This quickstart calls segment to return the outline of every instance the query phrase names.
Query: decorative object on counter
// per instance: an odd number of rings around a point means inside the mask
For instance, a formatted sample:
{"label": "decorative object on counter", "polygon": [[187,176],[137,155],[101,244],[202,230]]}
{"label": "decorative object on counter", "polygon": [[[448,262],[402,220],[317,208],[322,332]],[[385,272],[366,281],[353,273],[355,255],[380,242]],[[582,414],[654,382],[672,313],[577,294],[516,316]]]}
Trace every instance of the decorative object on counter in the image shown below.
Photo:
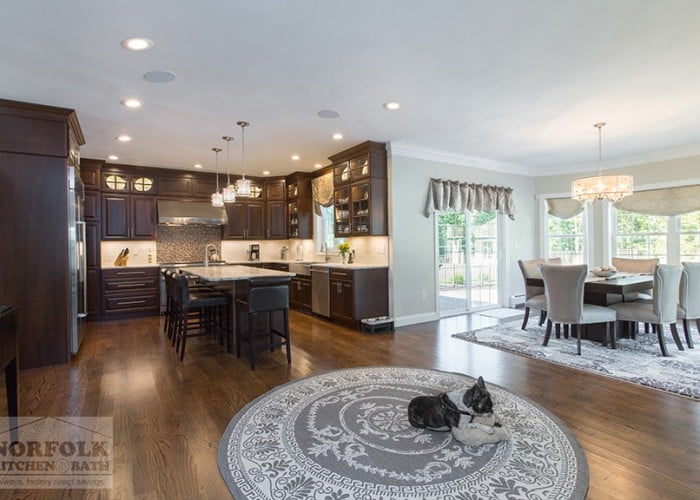
{"label": "decorative object on counter", "polygon": [[217,147],[211,149],[214,151],[216,156],[216,190],[211,196],[211,202],[212,206],[219,208],[224,206],[223,194],[221,193],[219,185],[219,153],[223,150],[220,148],[215,148]]}
{"label": "decorative object on counter", "polygon": [[350,244],[347,242],[343,242],[338,245],[338,251],[341,258],[342,263],[345,264],[348,253],[349,255],[350,249]]}
{"label": "decorative object on counter", "polygon": [[241,140],[242,148],[241,146],[242,156],[242,178],[236,182],[236,189],[237,195],[242,197],[246,197],[250,196],[251,192],[251,181],[245,177],[246,158],[245,157],[245,127],[249,126],[249,123],[245,121],[238,121],[237,125],[241,127]]}
{"label": "decorative object on counter", "polygon": [[223,136],[222,139],[226,141],[227,145],[227,185],[223,189],[223,199],[224,203],[231,203],[235,202],[236,198],[236,191],[235,186],[231,183],[230,176],[230,169],[231,164],[230,155],[230,142],[234,138],[230,136]]}
{"label": "decorative object on counter", "polygon": [[416,395],[449,392],[474,384],[474,379],[464,374],[405,367],[365,367],[332,371],[278,386],[247,405],[235,415],[225,430],[218,449],[219,470],[234,498],[381,498],[385,499],[502,498],[513,496],[530,498],[584,499],[588,488],[589,474],[585,454],[573,435],[563,422],[539,404],[492,384],[488,388],[503,425],[511,439],[476,447],[462,444],[449,433],[413,428],[406,417],[409,401]]}
{"label": "decorative object on counter", "polygon": [[280,249],[280,259],[282,260],[286,260],[287,258],[288,247],[286,245],[282,245]]}
{"label": "decorative object on counter", "polygon": [[355,260],[355,251],[354,249],[349,252],[348,264],[353,264]]}
{"label": "decorative object on counter", "polygon": [[114,265],[119,267],[122,266],[126,266],[128,262],[128,259],[129,249],[127,248],[121,250],[119,254],[116,258],[114,262]]}
{"label": "decorative object on counter", "polygon": [[607,124],[604,122],[594,124],[594,127],[598,129],[598,144],[599,154],[598,165],[599,167],[597,176],[578,179],[571,182],[571,197],[585,203],[601,200],[607,200],[612,203],[614,203],[625,197],[633,194],[633,177],[626,175],[602,175],[602,127]]}
{"label": "decorative object on counter", "polygon": [[300,242],[296,244],[295,253],[295,260],[299,261],[303,261],[303,247]]}

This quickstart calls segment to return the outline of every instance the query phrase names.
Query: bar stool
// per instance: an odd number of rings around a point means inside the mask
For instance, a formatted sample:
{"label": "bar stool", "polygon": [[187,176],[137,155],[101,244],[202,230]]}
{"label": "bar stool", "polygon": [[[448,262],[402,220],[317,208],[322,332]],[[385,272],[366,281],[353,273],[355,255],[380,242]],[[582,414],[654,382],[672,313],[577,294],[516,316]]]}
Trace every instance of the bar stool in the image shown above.
{"label": "bar stool", "polygon": [[179,354],[180,362],[184,357],[187,338],[196,336],[211,335],[218,337],[220,343],[222,343],[230,327],[230,296],[224,293],[204,290],[190,291],[189,281],[187,275],[178,275],[171,279],[174,285],[173,304],[175,312],[173,316],[174,324],[172,340],[175,344],[175,349]]}
{"label": "bar stool", "polygon": [[[236,345],[237,357],[240,357],[242,341],[249,343],[250,368],[255,371],[255,352],[269,348],[271,352],[277,347],[286,346],[287,362],[291,364],[291,350],[288,315],[289,303],[289,285],[292,278],[286,277],[261,277],[249,279],[247,297],[236,299]],[[281,313],[281,328],[275,328],[275,313]],[[264,326],[259,326],[260,321],[256,322],[256,317],[264,319]],[[246,325],[242,325],[245,318]]]}

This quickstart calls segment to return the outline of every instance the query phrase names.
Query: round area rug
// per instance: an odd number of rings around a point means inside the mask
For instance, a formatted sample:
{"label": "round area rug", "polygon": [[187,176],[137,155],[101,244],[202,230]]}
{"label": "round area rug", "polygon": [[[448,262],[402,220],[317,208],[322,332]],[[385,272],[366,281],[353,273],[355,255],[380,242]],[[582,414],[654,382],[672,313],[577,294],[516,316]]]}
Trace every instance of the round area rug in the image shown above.
{"label": "round area rug", "polygon": [[475,379],[461,374],[414,368],[378,367],[339,370],[299,380],[277,387],[245,406],[230,422],[220,442],[218,454],[219,469],[235,499],[460,499],[517,498],[540,499],[583,499],[588,489],[588,466],[581,448],[563,422],[542,407],[486,381],[498,417],[509,433],[511,440],[477,447],[464,446],[448,432],[437,432],[414,428],[408,423],[407,406],[412,398],[471,387]]}

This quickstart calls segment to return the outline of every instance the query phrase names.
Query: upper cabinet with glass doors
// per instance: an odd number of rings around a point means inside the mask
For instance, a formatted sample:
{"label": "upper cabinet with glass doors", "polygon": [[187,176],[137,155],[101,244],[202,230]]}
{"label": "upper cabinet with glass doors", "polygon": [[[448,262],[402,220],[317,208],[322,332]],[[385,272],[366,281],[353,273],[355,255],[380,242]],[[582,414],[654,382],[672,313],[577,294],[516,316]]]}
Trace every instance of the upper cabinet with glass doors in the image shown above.
{"label": "upper cabinet with glass doors", "polygon": [[106,191],[125,192],[140,194],[151,194],[155,192],[155,177],[151,175],[129,174],[117,171],[102,171],[102,189]]}
{"label": "upper cabinet with glass doors", "polygon": [[387,173],[386,150],[384,144],[368,141],[329,158],[333,162],[335,225],[335,233],[337,237],[387,235]]}

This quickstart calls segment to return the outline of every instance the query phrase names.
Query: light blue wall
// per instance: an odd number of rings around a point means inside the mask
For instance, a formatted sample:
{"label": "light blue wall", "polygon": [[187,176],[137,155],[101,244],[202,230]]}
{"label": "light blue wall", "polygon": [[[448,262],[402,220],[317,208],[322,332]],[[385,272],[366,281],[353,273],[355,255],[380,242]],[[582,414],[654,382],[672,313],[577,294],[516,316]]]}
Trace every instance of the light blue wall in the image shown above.
{"label": "light blue wall", "polygon": [[427,218],[423,215],[430,177],[512,187],[516,212],[516,221],[506,219],[505,274],[506,295],[523,292],[524,288],[516,259],[535,257],[537,251],[535,183],[532,177],[504,173],[434,161],[391,155],[389,176],[390,258],[393,315],[398,326],[437,319],[436,295],[434,216]]}

